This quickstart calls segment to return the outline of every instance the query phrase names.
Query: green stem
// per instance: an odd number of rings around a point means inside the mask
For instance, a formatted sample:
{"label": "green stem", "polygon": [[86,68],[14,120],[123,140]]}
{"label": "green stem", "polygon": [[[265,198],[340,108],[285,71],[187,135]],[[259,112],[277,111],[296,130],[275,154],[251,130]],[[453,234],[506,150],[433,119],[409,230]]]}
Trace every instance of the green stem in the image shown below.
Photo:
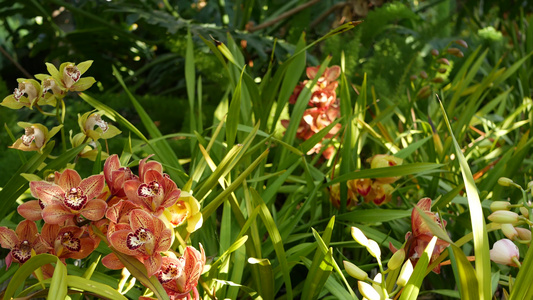
{"label": "green stem", "polygon": [[54,116],[57,114],[46,112],[36,103],[32,106],[38,109],[37,110],[41,113],[46,116]]}
{"label": "green stem", "polygon": [[[60,113],[59,102],[56,108],[56,117],[60,125],[64,124],[65,112],[65,105],[63,99],[59,99],[59,100],[61,104],[61,115]],[[64,127],[65,126],[62,126],[60,130],[61,134],[62,148],[64,154],[67,150],[66,135]]]}

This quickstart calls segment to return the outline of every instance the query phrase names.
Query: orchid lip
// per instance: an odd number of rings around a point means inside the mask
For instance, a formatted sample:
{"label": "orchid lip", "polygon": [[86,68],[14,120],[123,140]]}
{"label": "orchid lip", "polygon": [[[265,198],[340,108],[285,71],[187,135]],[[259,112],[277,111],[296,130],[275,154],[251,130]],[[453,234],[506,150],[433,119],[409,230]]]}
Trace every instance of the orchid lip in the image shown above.
{"label": "orchid lip", "polygon": [[64,204],[71,209],[74,210],[78,211],[84,207],[88,200],[86,194],[85,196],[83,192],[81,189],[75,188],[71,188],[66,194],[65,192],[64,200]]}

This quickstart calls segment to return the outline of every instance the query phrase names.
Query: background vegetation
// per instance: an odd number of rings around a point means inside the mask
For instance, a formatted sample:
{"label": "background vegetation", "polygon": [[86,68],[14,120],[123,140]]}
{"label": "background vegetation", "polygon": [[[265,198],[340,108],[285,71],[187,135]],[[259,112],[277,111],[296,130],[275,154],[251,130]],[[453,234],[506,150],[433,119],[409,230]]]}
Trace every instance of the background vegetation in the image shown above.
{"label": "background vegetation", "polygon": [[[350,226],[357,226],[381,245],[383,261],[390,259],[389,243],[399,248],[411,228],[410,211],[423,196],[437,201],[432,206],[448,224],[446,229],[451,240],[456,242],[476,230],[469,191],[465,187],[459,156],[466,156],[485,217],[492,201],[508,200],[515,204],[523,199],[520,190],[497,185],[497,179],[506,176],[525,188],[533,178],[533,161],[531,155],[533,117],[532,96],[533,4],[529,1],[454,1],[316,0],[192,1],[171,0],[99,1],[20,1],[0,0],[0,95],[7,96],[17,87],[17,79],[47,72],[45,63],[94,61],[86,76],[93,76],[98,82],[82,96],[70,97],[64,126],[77,132],[77,117],[94,108],[93,98],[125,117],[149,139],[154,147],[147,147],[142,139],[121,122],[113,122],[123,133],[104,144],[110,154],[131,152],[133,162],[154,153],[181,188],[192,177],[192,187],[204,213],[204,226],[188,241],[195,245],[202,242],[212,268],[203,277],[203,287],[215,292],[219,299],[255,297],[254,291],[264,298],[356,298],[356,281],[337,271],[334,263],[320,273],[313,268],[329,254],[339,267],[344,259],[375,275],[378,262],[350,236]],[[342,130],[336,141],[339,151],[329,161],[319,155],[303,155],[312,145],[299,140],[278,121],[303,114],[304,106],[288,105],[288,98],[298,82],[306,79],[305,66],[343,65],[337,94],[341,99]],[[352,211],[347,210],[347,189],[342,184],[339,210],[330,203],[330,186],[359,176],[382,177],[387,174],[363,173],[371,167],[366,160],[377,154],[391,154],[404,159],[405,169],[394,169],[393,174],[403,175],[393,192],[391,202],[381,207],[364,202]],[[17,121],[56,125],[35,110],[11,110],[0,106],[0,119],[4,126],[0,132],[0,187],[5,185],[22,164],[19,151],[7,149],[22,132]],[[457,269],[447,266],[438,274],[430,273],[424,281],[421,293],[432,299],[460,298],[460,282]],[[500,298],[503,289],[497,285],[500,275],[516,277],[517,269],[494,264],[484,271],[492,277],[491,295]],[[98,266],[96,280],[117,285],[121,275]],[[21,218],[10,213],[16,206],[15,201],[5,206],[3,225],[14,228]],[[83,176],[90,175],[95,162],[80,160],[75,169]],[[487,248],[504,235],[491,226],[487,238],[481,240]],[[337,27],[359,19],[365,22],[346,32],[330,34]],[[466,256],[475,256],[475,241],[459,245]],[[436,95],[440,98],[451,125],[450,132]],[[168,158],[153,149],[170,149],[174,156]],[[132,298],[140,296],[140,286],[126,294]],[[59,137],[52,156],[61,155]],[[96,260],[99,253],[93,254],[85,264]],[[69,273],[83,272],[69,265]],[[519,245],[523,258],[528,247]],[[122,77],[131,96],[119,82]],[[21,153],[27,160],[35,153]],[[271,282],[270,291],[260,285]],[[137,100],[145,111],[133,106]],[[304,53],[299,51],[316,40]]]}

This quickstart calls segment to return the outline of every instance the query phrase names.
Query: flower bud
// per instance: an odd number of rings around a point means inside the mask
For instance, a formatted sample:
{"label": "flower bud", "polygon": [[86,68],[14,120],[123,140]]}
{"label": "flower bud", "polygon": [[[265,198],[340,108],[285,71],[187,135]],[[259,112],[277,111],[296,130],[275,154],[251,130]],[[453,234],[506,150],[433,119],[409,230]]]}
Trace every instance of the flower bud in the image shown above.
{"label": "flower bud", "polygon": [[420,73],[420,77],[424,79],[427,79],[428,78],[428,74],[424,71],[421,71]]}
{"label": "flower bud", "polygon": [[367,250],[371,255],[379,260],[381,256],[381,252],[379,244],[375,241],[370,239],[368,241]]}
{"label": "flower bud", "polygon": [[371,285],[367,283],[362,281],[358,281],[358,288],[360,292],[365,298],[373,300],[376,299],[381,299],[380,295]]}
{"label": "flower bud", "polygon": [[447,52],[450,54],[460,58],[464,57],[464,55],[462,51],[460,49],[456,48],[449,48],[448,47]]}
{"label": "flower bud", "polygon": [[363,246],[368,247],[369,243],[369,241],[367,237],[365,235],[359,228],[355,227],[351,227],[351,234],[354,240]]}
{"label": "flower bud", "polygon": [[501,210],[499,210],[494,212],[490,215],[488,217],[489,220],[496,223],[509,223],[514,225],[515,224],[519,221],[519,216],[516,212]]}
{"label": "flower bud", "polygon": [[519,209],[521,214],[522,214],[523,217],[528,218],[529,218],[529,211],[528,209],[524,207],[520,207]]}
{"label": "flower bud", "polygon": [[439,54],[439,51],[436,49],[432,49],[431,51],[431,55],[436,56],[440,55]]}
{"label": "flower bud", "polygon": [[347,273],[354,278],[360,280],[365,280],[368,278],[368,274],[364,271],[362,270],[354,264],[350,262],[346,261],[343,261],[344,267]]}
{"label": "flower bud", "polygon": [[511,186],[514,185],[514,181],[509,178],[505,177],[500,177],[497,182],[498,182],[499,185],[507,187],[507,186]]}
{"label": "flower bud", "polygon": [[418,77],[415,75],[411,75],[410,77],[410,81],[415,81]]}
{"label": "flower bud", "polygon": [[494,243],[493,247],[490,251],[490,259],[496,263],[511,266],[518,266],[513,262],[513,258],[519,259],[519,248],[509,239],[503,239]]}
{"label": "flower bud", "polygon": [[533,195],[533,181],[530,181],[527,186],[528,186],[528,189],[530,190],[532,197]]}
{"label": "flower bud", "polygon": [[418,91],[416,97],[421,99],[426,98],[431,94],[431,91],[430,86],[424,86]]}
{"label": "flower bud", "polygon": [[444,82],[444,79],[440,77],[436,77],[431,80],[431,81],[435,83],[440,83]]}
{"label": "flower bud", "polygon": [[463,47],[464,48],[468,48],[468,45],[466,41],[459,39],[460,40],[455,40],[454,42],[459,45]]}
{"label": "flower bud", "polygon": [[436,71],[439,73],[443,74],[447,72],[447,69],[445,68],[440,68]]}
{"label": "flower bud", "polygon": [[507,201],[493,201],[490,206],[491,211],[508,210],[510,210],[511,206],[511,204]]}
{"label": "flower bud", "polygon": [[446,58],[441,58],[437,60],[437,63],[447,65],[448,65],[449,67],[450,63]]}
{"label": "flower bud", "polygon": [[413,272],[413,266],[409,258],[403,265],[396,283],[397,283],[397,285],[402,287],[406,285]]}
{"label": "flower bud", "polygon": [[515,227],[515,231],[516,230],[518,234],[518,238],[523,241],[530,241],[531,239],[531,231],[528,229],[519,227]]}
{"label": "flower bud", "polygon": [[501,230],[504,235],[509,239],[511,240],[515,240],[518,236],[518,233],[514,226],[510,224],[501,224]]}
{"label": "flower bud", "polygon": [[402,266],[403,263],[405,259],[405,250],[404,248],[400,248],[399,250],[394,253],[388,262],[387,267],[388,265],[388,269],[393,270],[395,270],[401,266]]}

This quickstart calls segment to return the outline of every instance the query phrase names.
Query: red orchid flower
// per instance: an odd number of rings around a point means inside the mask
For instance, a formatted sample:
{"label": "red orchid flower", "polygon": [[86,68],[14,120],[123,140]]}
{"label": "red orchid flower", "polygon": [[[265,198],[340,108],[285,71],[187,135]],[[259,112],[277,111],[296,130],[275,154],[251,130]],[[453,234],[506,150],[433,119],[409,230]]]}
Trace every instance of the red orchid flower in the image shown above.
{"label": "red orchid flower", "polygon": [[[44,181],[35,181],[30,183],[30,188],[33,196],[37,197],[42,210],[42,216],[45,222],[51,224],[60,224],[69,219],[82,216],[89,220],[95,221],[100,220],[104,216],[107,205],[105,201],[100,199],[96,199],[101,193],[105,184],[103,175],[94,175],[82,180],[79,174],[75,170],[67,169],[56,178],[57,184]],[[37,210],[28,213],[28,208],[36,209],[35,201],[19,210],[22,216],[26,218],[25,214],[32,218],[36,218]]]}
{"label": "red orchid flower", "polygon": [[183,256],[178,258],[168,257],[163,257],[162,265],[160,270],[157,274],[159,280],[167,292],[171,300],[177,299],[188,298],[190,297],[190,292],[192,291],[194,295],[194,299],[200,299],[196,287],[201,274],[202,274],[206,259],[204,249],[200,243],[200,251],[190,246],[186,247]]}
{"label": "red orchid flower", "polygon": [[146,162],[149,157],[148,158],[141,160],[139,166],[139,180],[129,180],[124,183],[124,191],[130,201],[146,210],[150,212],[155,216],[159,216],[163,213],[164,209],[173,205],[177,202],[180,196],[181,190],[177,188],[176,183],[172,181],[168,175],[162,173],[162,165],[158,162],[154,161]]}
{"label": "red orchid flower", "polygon": [[[408,232],[406,235],[406,242],[404,246],[408,251],[406,256],[415,264],[426,248],[433,236],[429,228],[420,215],[417,209],[413,209],[411,218],[412,226],[412,233]],[[417,204],[418,207],[438,225],[444,229],[446,225],[446,221],[440,219],[437,214],[431,212],[431,198],[422,198]],[[450,244],[440,239],[438,239],[435,246],[429,263],[431,264],[445,249]],[[440,264],[432,270],[439,275],[440,272]],[[393,252],[398,251],[390,243],[389,246]]]}
{"label": "red orchid flower", "polygon": [[51,249],[48,253],[55,255],[63,261],[68,258],[79,259],[85,258],[94,251],[98,245],[98,241],[89,234],[84,227],[80,227],[72,225],[64,226],[64,227],[54,224],[45,223],[41,231],[42,238],[48,243]]}
{"label": "red orchid flower", "polygon": [[13,260],[18,263],[22,264],[32,257],[32,249],[37,254],[48,252],[48,248],[46,243],[39,234],[36,224],[32,221],[24,220],[17,225],[15,231],[6,227],[0,227],[0,244],[2,248],[11,249],[5,259],[7,268],[9,268]]}
{"label": "red orchid flower", "polygon": [[129,167],[121,167],[119,157],[115,154],[108,157],[104,165],[104,172],[105,180],[107,184],[112,195],[123,199],[126,195],[124,191],[124,182],[128,180],[134,180],[139,178],[131,172]]}
{"label": "red orchid flower", "polygon": [[154,217],[146,211],[139,209],[135,209],[130,212],[129,217],[129,226],[123,229],[117,230],[109,236],[109,242],[116,250],[125,254],[138,258],[145,266],[147,270],[148,276],[154,275],[160,268],[162,261],[161,252],[166,251],[170,248],[172,235],[171,229],[167,228],[163,222],[159,219]]}

